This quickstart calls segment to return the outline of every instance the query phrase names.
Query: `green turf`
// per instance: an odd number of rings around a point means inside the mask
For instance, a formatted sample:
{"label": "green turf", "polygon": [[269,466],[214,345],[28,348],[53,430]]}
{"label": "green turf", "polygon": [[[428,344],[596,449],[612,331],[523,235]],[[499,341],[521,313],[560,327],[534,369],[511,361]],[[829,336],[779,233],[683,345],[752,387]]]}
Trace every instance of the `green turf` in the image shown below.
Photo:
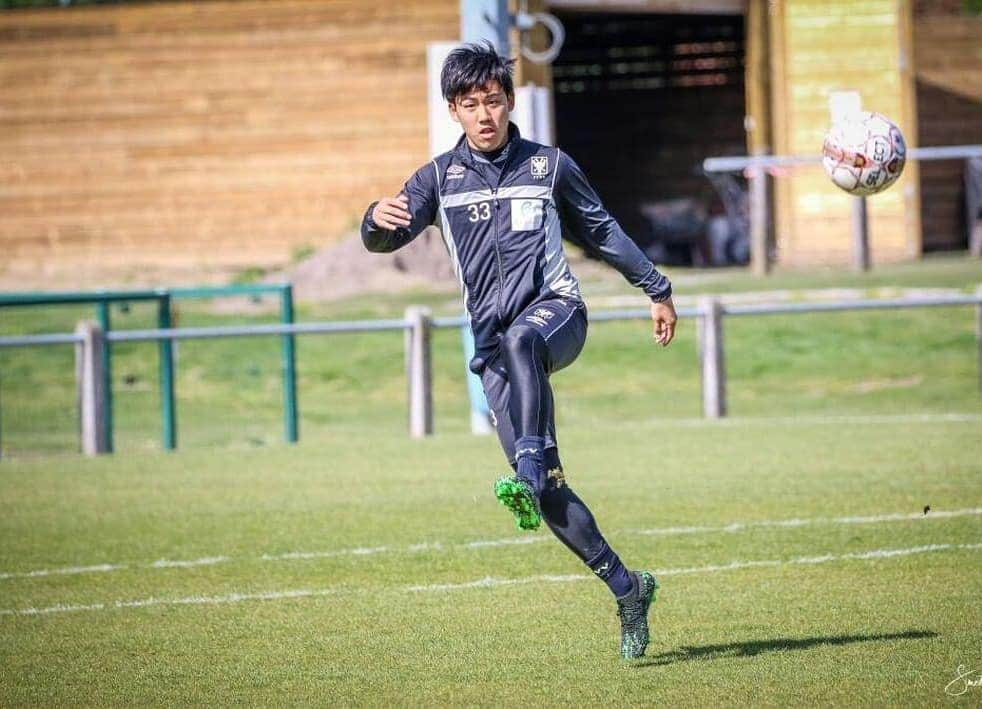
{"label": "green turf", "polygon": [[[5,461],[0,470],[0,574],[110,563],[126,568],[100,573],[0,578],[0,610],[103,604],[108,608],[27,616],[0,614],[0,705],[310,705],[556,705],[938,705],[959,664],[982,665],[982,549],[952,549],[881,559],[849,559],[664,575],[647,658],[633,664],[620,661],[614,602],[595,579],[413,592],[408,587],[589,572],[545,531],[522,535],[491,493],[491,481],[504,470],[494,439],[450,433],[425,441],[344,431],[293,447],[134,453],[92,460],[63,456]],[[568,481],[592,506],[611,542],[630,565],[674,570],[938,545],[982,543],[982,516],[938,517],[945,511],[982,507],[982,422],[841,423],[803,420],[694,424],[670,421],[569,425],[562,432]],[[823,522],[646,535],[640,529],[910,513],[915,519],[848,524]],[[199,599],[300,590],[322,595],[204,604]],[[157,560],[192,560],[226,556],[225,562],[188,568],[153,568]],[[466,546],[475,540],[538,538],[528,545]],[[344,551],[330,557],[263,559],[263,555]],[[114,603],[149,600],[158,605],[116,608]],[[982,687],[962,699],[982,702]]]}

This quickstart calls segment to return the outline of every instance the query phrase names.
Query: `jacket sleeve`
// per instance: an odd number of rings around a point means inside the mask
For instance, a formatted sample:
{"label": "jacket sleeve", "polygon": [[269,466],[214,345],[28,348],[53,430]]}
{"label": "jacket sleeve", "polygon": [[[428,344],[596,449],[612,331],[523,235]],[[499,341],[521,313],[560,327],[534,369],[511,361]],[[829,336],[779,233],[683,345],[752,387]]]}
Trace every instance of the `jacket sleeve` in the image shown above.
{"label": "jacket sleeve", "polygon": [[605,209],[596,193],[577,164],[566,153],[559,152],[554,193],[564,231],[568,232],[572,241],[583,244],[589,249],[593,250],[606,262],[622,274],[631,284],[640,288],[655,302],[666,300],[672,295],[670,280],[658,271],[637,245],[630,239],[617,222]]}
{"label": "jacket sleeve", "polygon": [[406,196],[409,202],[408,209],[411,215],[411,224],[407,227],[389,230],[378,227],[372,219],[372,213],[378,201],[370,204],[362,220],[361,229],[362,241],[368,250],[374,252],[390,252],[405,246],[435,220],[438,206],[438,187],[434,163],[428,163],[415,172],[405,184],[400,194]]}

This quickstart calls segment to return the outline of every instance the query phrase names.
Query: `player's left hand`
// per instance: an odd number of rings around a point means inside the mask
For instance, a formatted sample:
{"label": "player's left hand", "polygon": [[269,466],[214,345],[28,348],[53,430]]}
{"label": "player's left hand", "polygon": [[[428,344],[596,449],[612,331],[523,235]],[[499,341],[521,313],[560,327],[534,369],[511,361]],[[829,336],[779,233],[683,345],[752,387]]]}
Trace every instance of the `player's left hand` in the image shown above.
{"label": "player's left hand", "polygon": [[677,316],[672,299],[671,297],[661,302],[651,304],[651,316],[653,323],[654,340],[663,346],[667,346],[674,338],[675,328],[677,321]]}

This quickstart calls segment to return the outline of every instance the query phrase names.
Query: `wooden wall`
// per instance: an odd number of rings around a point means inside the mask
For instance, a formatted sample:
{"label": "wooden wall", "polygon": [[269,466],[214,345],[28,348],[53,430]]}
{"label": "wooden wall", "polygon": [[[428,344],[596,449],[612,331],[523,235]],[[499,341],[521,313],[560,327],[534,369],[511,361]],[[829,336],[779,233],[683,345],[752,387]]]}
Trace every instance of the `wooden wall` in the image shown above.
{"label": "wooden wall", "polygon": [[[917,144],[911,53],[911,9],[909,3],[892,0],[858,0],[842,1],[780,0],[771,4],[772,106],[775,152],[782,154],[820,154],[824,134],[830,122],[829,94],[837,90],[856,90],[861,93],[863,109],[884,113],[899,125],[911,147]],[[779,262],[790,264],[829,262],[848,263],[850,259],[850,196],[833,186],[820,167],[796,170],[791,176],[776,180],[776,231]],[[911,258],[921,253],[917,164],[909,162],[898,184],[869,199],[871,249],[874,262]]]}
{"label": "wooden wall", "polygon": [[459,0],[415,0],[405,3],[352,0],[283,0],[274,3],[245,0],[241,2],[173,2],[0,13],[0,267],[34,268],[52,260],[72,264],[102,263],[251,264],[288,260],[294,247],[319,246],[356,224],[371,198],[396,191],[410,172],[427,159],[425,48],[428,41],[453,39],[459,35]]}
{"label": "wooden wall", "polygon": [[[930,6],[916,19],[914,29],[919,139],[922,146],[982,144],[982,16],[962,16],[939,7]],[[964,160],[927,161],[921,164],[922,216],[925,250],[964,249],[968,245],[965,217]]]}

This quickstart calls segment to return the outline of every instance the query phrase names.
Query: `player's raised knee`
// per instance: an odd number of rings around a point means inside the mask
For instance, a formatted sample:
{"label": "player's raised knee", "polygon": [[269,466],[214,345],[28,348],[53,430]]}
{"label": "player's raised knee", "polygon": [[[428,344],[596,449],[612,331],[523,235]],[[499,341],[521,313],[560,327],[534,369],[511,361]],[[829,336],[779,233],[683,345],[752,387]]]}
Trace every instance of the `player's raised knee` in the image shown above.
{"label": "player's raised knee", "polygon": [[510,354],[516,354],[532,351],[537,345],[539,341],[544,342],[542,336],[536,329],[526,325],[518,324],[508,329],[502,338],[500,345],[504,352]]}

